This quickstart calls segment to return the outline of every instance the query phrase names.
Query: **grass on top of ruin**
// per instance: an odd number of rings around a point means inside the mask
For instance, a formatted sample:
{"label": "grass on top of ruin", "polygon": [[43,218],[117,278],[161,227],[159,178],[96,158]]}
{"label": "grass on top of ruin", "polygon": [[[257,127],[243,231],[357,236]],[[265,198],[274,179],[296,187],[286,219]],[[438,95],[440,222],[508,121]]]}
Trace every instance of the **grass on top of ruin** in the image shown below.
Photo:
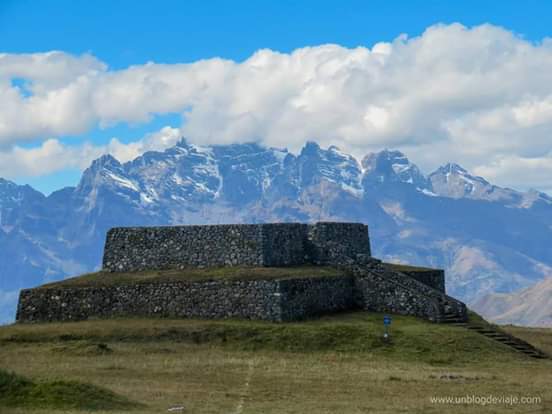
{"label": "grass on top of ruin", "polygon": [[344,275],[344,271],[328,266],[299,266],[295,267],[226,267],[192,268],[177,270],[162,270],[131,272],[109,272],[101,271],[87,274],[40,286],[40,288],[89,287],[102,286],[125,285],[137,283],[157,283],[181,281],[232,280],[262,280],[317,277],[332,277]]}
{"label": "grass on top of ruin", "polygon": [[[350,414],[407,412],[416,413],[495,413],[552,412],[552,361],[531,359],[489,339],[466,329],[429,323],[412,317],[393,316],[390,343],[383,342],[383,314],[353,312],[300,322],[286,323],[234,320],[225,321],[145,319],[116,319],[66,323],[20,324],[0,327],[0,367],[17,375],[6,376],[8,384],[17,388],[17,401],[3,401],[0,377],[0,413],[5,414],[75,414],[90,413],[97,398],[104,406],[94,413],[135,413],[174,412],[204,414],[227,413],[255,414],[330,413]],[[83,390],[92,390],[92,401],[85,395],[81,405],[59,404],[38,406],[24,401],[38,386],[47,389],[60,381],[68,383],[71,393],[80,392],[72,385],[84,383]],[[430,397],[463,395],[516,395],[542,398],[540,403],[532,405],[449,405],[432,403]],[[552,330],[515,328],[544,344],[552,341]],[[115,406],[119,401],[129,401],[134,407]]]}

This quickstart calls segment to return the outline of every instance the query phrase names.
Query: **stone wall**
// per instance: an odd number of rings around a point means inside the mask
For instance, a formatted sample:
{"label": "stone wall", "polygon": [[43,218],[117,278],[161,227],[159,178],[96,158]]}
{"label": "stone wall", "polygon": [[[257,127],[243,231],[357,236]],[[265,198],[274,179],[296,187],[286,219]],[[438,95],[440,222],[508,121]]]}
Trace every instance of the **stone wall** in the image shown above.
{"label": "stone wall", "polygon": [[135,317],[176,317],[216,319],[233,318],[266,320],[273,321],[291,321],[351,308],[353,306],[352,291],[353,282],[351,276],[341,277],[320,277],[273,280],[223,280],[159,283],[138,283],[130,285],[99,287],[43,288],[21,290],[16,320],[22,322],[76,321],[94,318]]}
{"label": "stone wall", "polygon": [[343,267],[349,270],[355,278],[355,298],[359,307],[366,310],[380,312],[387,312],[415,316],[435,322],[441,322],[451,318],[463,321],[467,320],[467,309],[465,304],[424,283],[417,280],[402,272],[394,270],[385,265],[372,262],[367,266],[351,263]]}
{"label": "stone wall", "polygon": [[357,302],[361,309],[377,312],[392,313],[415,316],[423,318],[432,321],[439,321],[440,311],[439,307],[432,298],[421,295],[419,291],[411,289],[381,275],[376,273],[370,273],[356,279]]}
{"label": "stone wall", "polygon": [[243,265],[258,266],[263,264],[263,244],[262,227],[258,225],[218,225],[213,226],[146,227],[142,228],[114,228],[108,231],[104,250],[103,269],[109,271],[129,271],[158,270],[175,268]]}
{"label": "stone wall", "polygon": [[290,266],[314,263],[330,263],[332,255],[338,254],[343,255],[370,254],[368,231],[367,226],[357,223],[319,223],[312,225],[297,223],[274,223],[268,224],[223,225],[131,228],[114,228],[108,231],[104,250],[103,269],[107,271],[120,272],[169,269],[191,267],[236,266]]}
{"label": "stone wall", "polygon": [[320,222],[308,227],[309,256],[312,262],[319,264],[334,264],[337,257],[345,257],[354,258],[358,255],[371,255],[368,228],[366,225],[359,223],[346,223]]}
{"label": "stone wall", "polygon": [[341,277],[328,277],[280,280],[279,292],[281,295],[281,320],[294,320],[307,318],[321,315],[329,313],[353,309],[356,307],[354,296],[354,278],[350,276],[345,276]]}
{"label": "stone wall", "polygon": [[307,261],[305,257],[305,237],[309,225],[296,223],[273,223],[258,225],[261,229],[262,237],[262,261],[261,265],[274,267],[281,266],[299,265],[303,264]]}

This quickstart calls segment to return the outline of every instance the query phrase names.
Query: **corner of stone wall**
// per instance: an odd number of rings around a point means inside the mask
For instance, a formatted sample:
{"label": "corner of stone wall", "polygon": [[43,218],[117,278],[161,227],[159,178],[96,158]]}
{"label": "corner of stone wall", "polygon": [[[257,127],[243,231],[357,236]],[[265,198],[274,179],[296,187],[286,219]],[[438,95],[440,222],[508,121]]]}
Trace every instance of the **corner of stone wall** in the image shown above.
{"label": "corner of stone wall", "polygon": [[364,309],[379,312],[387,312],[420,317],[433,322],[440,322],[452,316],[460,320],[467,320],[467,309],[465,304],[401,272],[391,270],[383,264],[374,261],[365,265],[358,263],[349,264],[344,266],[355,276],[355,298],[358,306]]}
{"label": "corner of stone wall", "polygon": [[19,294],[18,303],[16,311],[15,321],[20,323],[23,319],[23,312],[25,300],[25,296],[27,295],[27,289],[22,289]]}

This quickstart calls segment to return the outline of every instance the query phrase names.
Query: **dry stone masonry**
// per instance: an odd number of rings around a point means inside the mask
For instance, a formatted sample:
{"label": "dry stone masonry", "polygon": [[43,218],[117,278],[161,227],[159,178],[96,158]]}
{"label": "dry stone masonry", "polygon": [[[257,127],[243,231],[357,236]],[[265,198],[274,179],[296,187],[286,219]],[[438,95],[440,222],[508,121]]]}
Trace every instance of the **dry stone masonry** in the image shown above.
{"label": "dry stone masonry", "polygon": [[61,321],[133,316],[148,317],[233,318],[256,319],[282,322],[314,317],[324,314],[355,309],[412,315],[439,322],[452,315],[459,320],[467,318],[465,305],[445,294],[443,271],[436,269],[397,268],[371,257],[370,244],[367,225],[358,223],[319,222],[315,224],[289,223],[133,228],[114,228],[108,232],[105,246],[102,278],[117,272],[157,271],[180,268],[185,275],[185,269],[234,266],[247,267],[294,267],[306,265],[331,266],[338,269],[337,276],[321,276],[314,270],[312,275],[292,278],[256,278],[234,279],[150,281],[100,286],[54,286],[23,290],[20,295],[17,322]]}
{"label": "dry stone masonry", "polygon": [[344,310],[351,308],[353,299],[353,278],[345,275],[341,277],[316,277],[276,280],[226,280],[186,281],[165,283],[137,284],[113,287],[95,287],[32,289],[23,291],[20,300],[22,304],[18,320],[30,322],[39,321],[73,321],[94,318],[127,317],[147,317],[151,316],[176,318],[180,317],[203,318],[209,319],[226,318],[256,319],[282,322],[296,320]]}
{"label": "dry stone masonry", "polygon": [[358,254],[370,254],[367,226],[357,223],[318,223],[314,225],[295,223],[274,223],[268,224],[223,225],[204,225],[169,227],[127,228],[114,228],[108,232],[104,252],[103,269],[112,272],[122,272],[148,270],[182,269],[192,267],[247,266],[296,266],[316,262],[323,262],[335,251],[351,256]]}

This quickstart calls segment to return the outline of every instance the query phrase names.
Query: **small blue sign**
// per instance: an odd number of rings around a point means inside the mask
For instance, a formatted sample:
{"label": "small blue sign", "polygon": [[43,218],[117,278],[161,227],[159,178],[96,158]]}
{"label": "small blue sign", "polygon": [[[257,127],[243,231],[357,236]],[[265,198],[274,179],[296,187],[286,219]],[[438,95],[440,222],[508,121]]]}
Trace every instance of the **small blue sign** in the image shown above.
{"label": "small blue sign", "polygon": [[387,326],[391,324],[391,317],[387,315],[385,315],[383,321],[385,326]]}

